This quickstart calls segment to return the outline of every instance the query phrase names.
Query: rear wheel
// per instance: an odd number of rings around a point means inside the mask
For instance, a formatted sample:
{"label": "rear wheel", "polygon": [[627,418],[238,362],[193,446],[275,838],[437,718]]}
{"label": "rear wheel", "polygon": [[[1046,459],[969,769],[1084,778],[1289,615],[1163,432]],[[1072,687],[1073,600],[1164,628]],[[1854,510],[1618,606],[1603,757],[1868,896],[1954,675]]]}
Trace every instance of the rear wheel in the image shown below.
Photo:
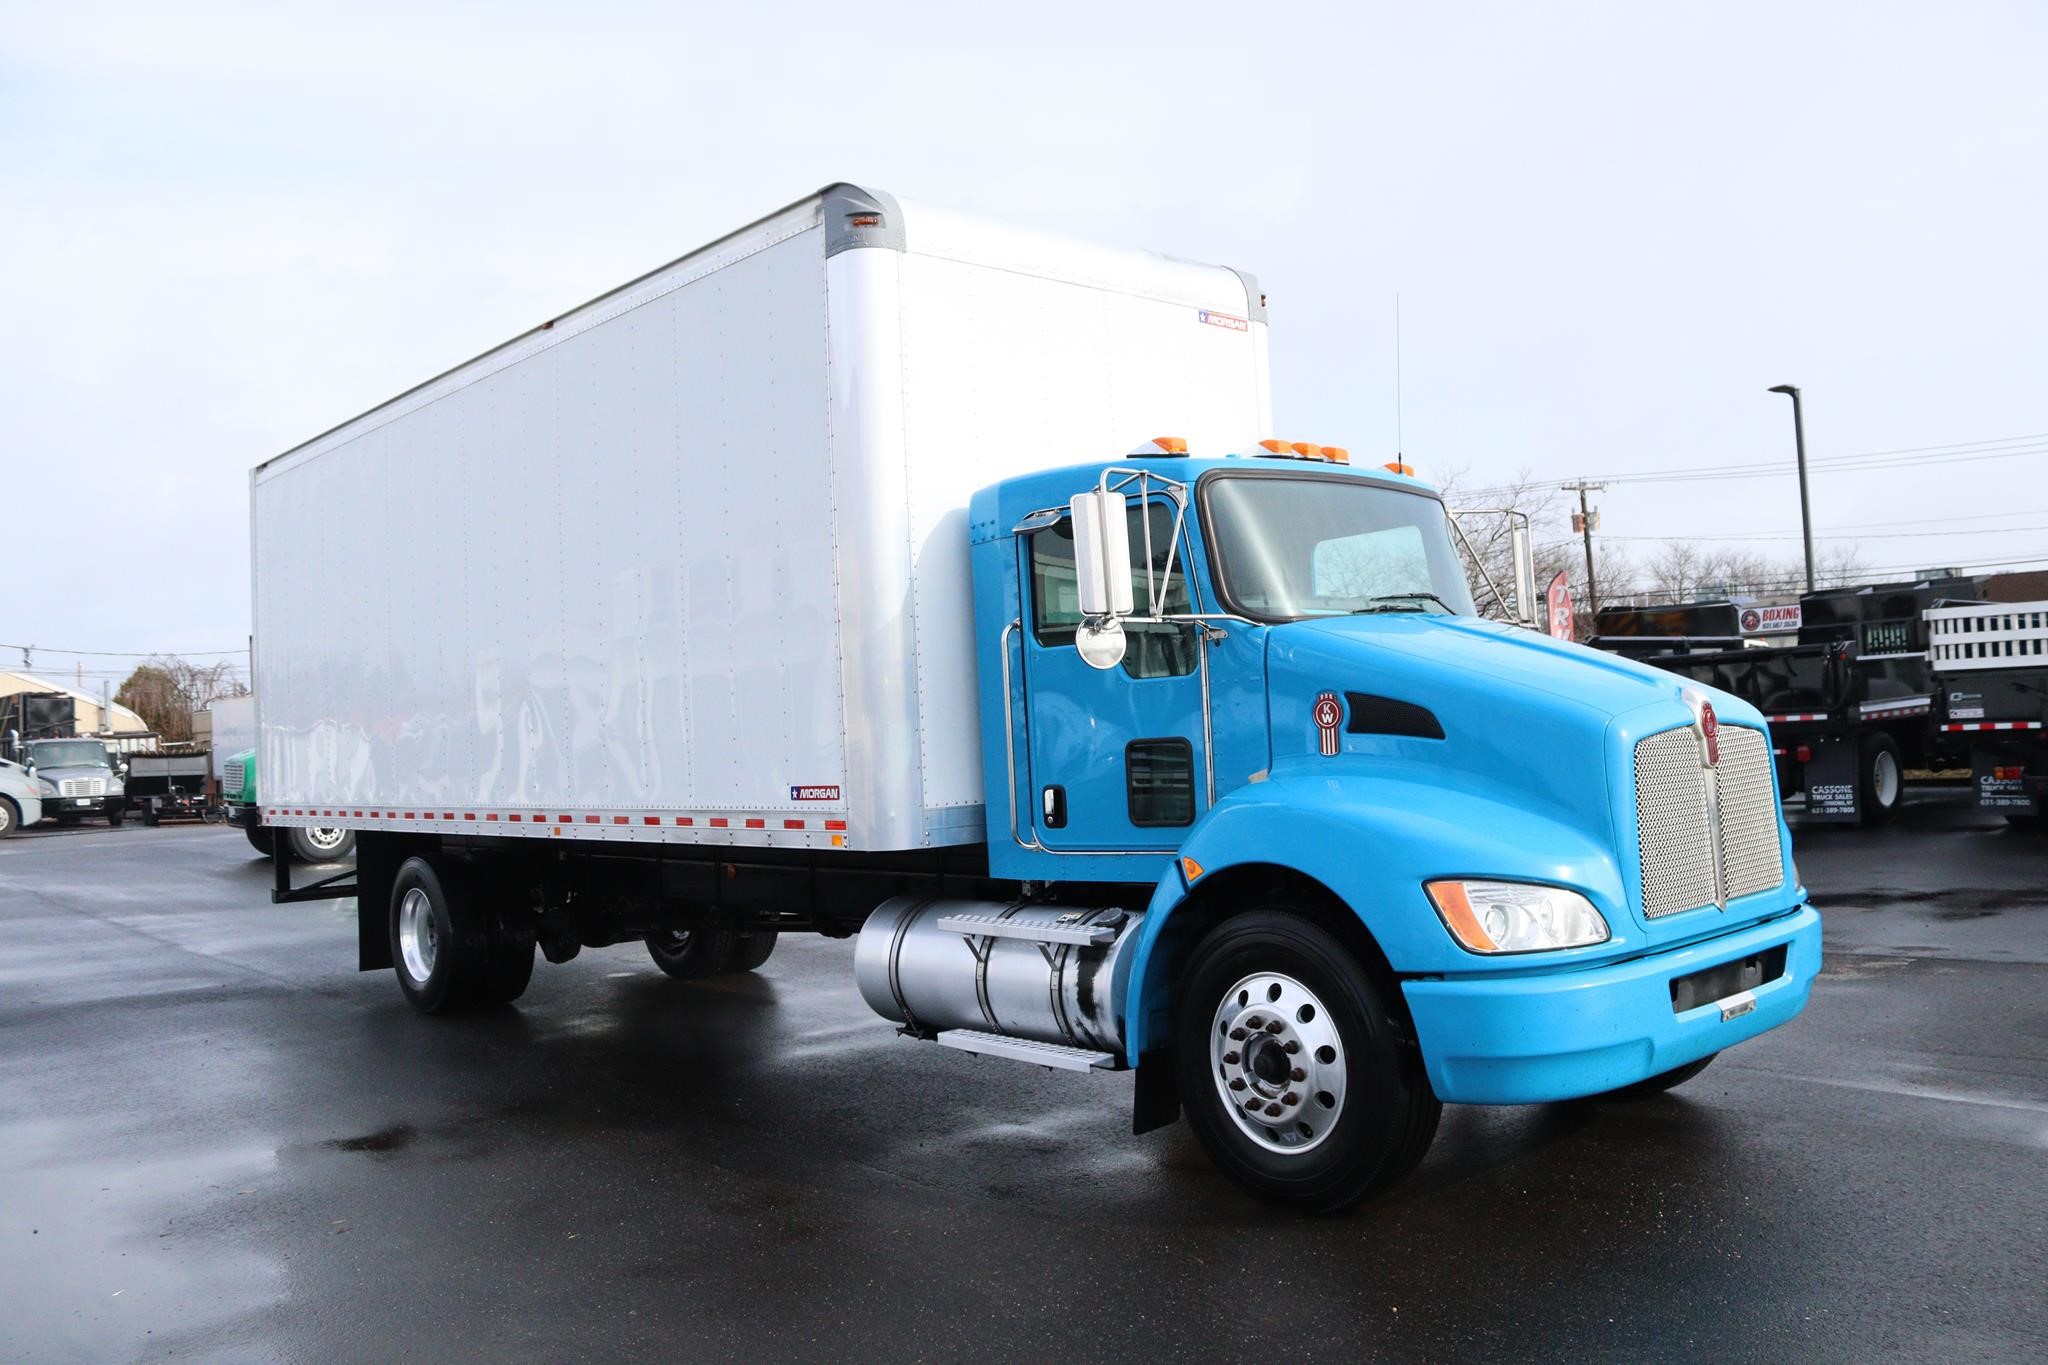
{"label": "rear wheel", "polygon": [[260,854],[268,858],[273,852],[273,831],[269,828],[257,826],[244,826],[249,844]]}
{"label": "rear wheel", "polygon": [[646,943],[651,958],[662,971],[675,979],[693,979],[758,969],[772,953],[778,938],[776,931],[745,933],[721,930],[667,930],[648,935]]}
{"label": "rear wheel", "polygon": [[431,1015],[461,1005],[477,994],[488,970],[488,934],[467,887],[467,878],[456,871],[446,878],[422,857],[406,858],[394,878],[389,917],[391,957],[403,994],[418,1009]]}
{"label": "rear wheel", "polygon": [[1888,733],[1877,732],[1864,736],[1861,744],[1859,805],[1861,824],[1879,825],[1890,822],[1896,815],[1903,796],[1903,768],[1897,743]]}
{"label": "rear wheel", "polygon": [[352,830],[330,827],[303,828],[295,827],[289,830],[289,839],[293,856],[300,861],[310,863],[333,862],[345,857],[355,846],[355,834]]}
{"label": "rear wheel", "polygon": [[1340,1210],[1408,1175],[1429,1147],[1441,1112],[1393,997],[1331,933],[1285,907],[1271,906],[1226,920],[1199,943],[1182,974],[1177,998],[1174,1053],[1180,1093],[1192,1127],[1211,1159],[1231,1179],[1261,1199],[1315,1213]]}

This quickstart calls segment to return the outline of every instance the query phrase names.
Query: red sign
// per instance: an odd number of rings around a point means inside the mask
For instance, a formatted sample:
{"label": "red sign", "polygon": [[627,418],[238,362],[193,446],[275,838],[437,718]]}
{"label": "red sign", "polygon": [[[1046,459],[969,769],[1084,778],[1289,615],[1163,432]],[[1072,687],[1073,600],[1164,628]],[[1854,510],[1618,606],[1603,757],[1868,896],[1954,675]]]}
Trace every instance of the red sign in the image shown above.
{"label": "red sign", "polygon": [[1799,603],[1746,607],[1739,613],[1739,627],[1744,634],[1791,632],[1800,631],[1802,624],[1802,610]]}
{"label": "red sign", "polygon": [[1549,617],[1548,632],[1553,637],[1569,641],[1575,638],[1573,607],[1565,571],[1558,571],[1547,589],[1548,613]]}

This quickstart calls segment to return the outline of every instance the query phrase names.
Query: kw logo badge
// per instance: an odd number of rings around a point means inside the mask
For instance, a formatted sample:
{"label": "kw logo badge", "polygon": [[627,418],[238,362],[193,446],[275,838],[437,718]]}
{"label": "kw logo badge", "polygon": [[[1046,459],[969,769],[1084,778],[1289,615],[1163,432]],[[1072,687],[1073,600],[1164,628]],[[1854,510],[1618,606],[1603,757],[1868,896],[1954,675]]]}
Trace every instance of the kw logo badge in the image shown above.
{"label": "kw logo badge", "polygon": [[1718,720],[1710,703],[1702,701],[1698,721],[1699,729],[1707,767],[1718,767],[1719,761]]}
{"label": "kw logo badge", "polygon": [[1343,709],[1334,692],[1324,691],[1318,697],[1312,711],[1313,719],[1319,733],[1319,752],[1326,757],[1336,756],[1340,752],[1339,729],[1343,719]]}
{"label": "kw logo badge", "polygon": [[1713,904],[1721,911],[1727,910],[1728,897],[1724,853],[1724,833],[1719,764],[1720,752],[1718,719],[1710,701],[1696,693],[1688,692],[1685,698],[1696,716],[1693,727],[1700,752],[1708,839],[1710,844],[1714,891]]}

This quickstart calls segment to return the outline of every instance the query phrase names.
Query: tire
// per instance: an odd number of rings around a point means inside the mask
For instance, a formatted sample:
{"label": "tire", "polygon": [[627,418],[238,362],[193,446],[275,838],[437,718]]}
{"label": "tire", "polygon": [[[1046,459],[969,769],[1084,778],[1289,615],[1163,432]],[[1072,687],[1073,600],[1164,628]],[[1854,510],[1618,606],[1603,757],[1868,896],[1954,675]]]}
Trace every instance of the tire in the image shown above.
{"label": "tire", "polygon": [[1626,1101],[1651,1098],[1683,1084],[1703,1072],[1718,1054],[1715,1053],[1635,1083],[1595,1097],[1604,1101]]}
{"label": "tire", "polygon": [[394,971],[406,999],[422,1013],[435,1014],[463,1005],[479,995],[487,979],[489,938],[483,919],[468,892],[467,878],[456,870],[446,879],[422,857],[406,858],[394,879],[388,914],[388,930]]}
{"label": "tire", "polygon": [[475,998],[479,1003],[500,1005],[509,1004],[521,997],[531,980],[535,954],[535,939],[532,932],[516,933],[501,923],[492,927],[485,970],[475,992]]}
{"label": "tire", "polygon": [[339,861],[353,851],[356,840],[355,831],[325,827],[308,828],[294,827],[289,829],[288,834],[292,857],[297,861],[307,863],[322,863]]}
{"label": "tire", "polygon": [[14,835],[20,827],[21,819],[19,809],[10,798],[0,797],[0,840]]}
{"label": "tire", "polygon": [[[107,823],[110,828],[119,828],[125,819],[126,809],[125,805],[111,804],[103,809]],[[153,808],[145,808],[145,823],[152,825],[156,824]]]}
{"label": "tire", "polygon": [[740,942],[736,953],[735,970],[751,972],[761,967],[773,953],[778,941],[779,935],[777,931],[759,931],[739,935]]}
{"label": "tire", "polygon": [[779,939],[776,930],[748,933],[720,930],[674,930],[648,935],[646,943],[650,957],[664,973],[675,979],[695,979],[755,970],[766,962]]}
{"label": "tire", "polygon": [[1880,731],[1864,736],[1860,747],[1858,800],[1861,823],[1867,827],[1887,824],[1895,817],[1903,799],[1903,768],[1897,743],[1890,735]]}
{"label": "tire", "polygon": [[[1215,1166],[1257,1198],[1305,1212],[1337,1212],[1402,1179],[1417,1165],[1432,1142],[1441,1112],[1392,987],[1375,979],[1344,944],[1319,925],[1283,906],[1269,906],[1226,920],[1199,942],[1181,975],[1176,998],[1174,1061],[1180,1095],[1192,1128]],[[1245,1115],[1246,1103],[1259,1105],[1256,1119]]]}
{"label": "tire", "polygon": [[274,844],[272,829],[259,826],[245,826],[244,831],[252,848],[264,857],[272,856]]}

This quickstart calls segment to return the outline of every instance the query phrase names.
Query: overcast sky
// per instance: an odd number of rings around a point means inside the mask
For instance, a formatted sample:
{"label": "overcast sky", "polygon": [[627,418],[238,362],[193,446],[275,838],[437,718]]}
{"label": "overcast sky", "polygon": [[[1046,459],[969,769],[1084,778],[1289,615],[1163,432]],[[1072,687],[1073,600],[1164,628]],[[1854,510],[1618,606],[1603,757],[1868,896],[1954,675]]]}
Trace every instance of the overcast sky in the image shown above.
{"label": "overcast sky", "polygon": [[[0,456],[12,524],[0,644],[37,643],[39,671],[95,680],[132,662],[66,653],[237,650],[248,632],[247,468],[520,330],[834,179],[1255,272],[1270,294],[1276,432],[1384,459],[1396,446],[1393,305],[1404,311],[1402,444],[1425,474],[1463,468],[1473,484],[1790,460],[1791,414],[1769,384],[1803,385],[1814,458],[1941,446],[1926,462],[1815,473],[1814,519],[1823,536],[1861,540],[1866,564],[1903,567],[2048,557],[2048,8],[2038,4],[968,5],[205,5],[0,4]],[[1742,544],[1797,556],[1795,481],[1772,473],[1694,482],[1616,482],[1597,500],[1616,537],[1787,536]]]}

